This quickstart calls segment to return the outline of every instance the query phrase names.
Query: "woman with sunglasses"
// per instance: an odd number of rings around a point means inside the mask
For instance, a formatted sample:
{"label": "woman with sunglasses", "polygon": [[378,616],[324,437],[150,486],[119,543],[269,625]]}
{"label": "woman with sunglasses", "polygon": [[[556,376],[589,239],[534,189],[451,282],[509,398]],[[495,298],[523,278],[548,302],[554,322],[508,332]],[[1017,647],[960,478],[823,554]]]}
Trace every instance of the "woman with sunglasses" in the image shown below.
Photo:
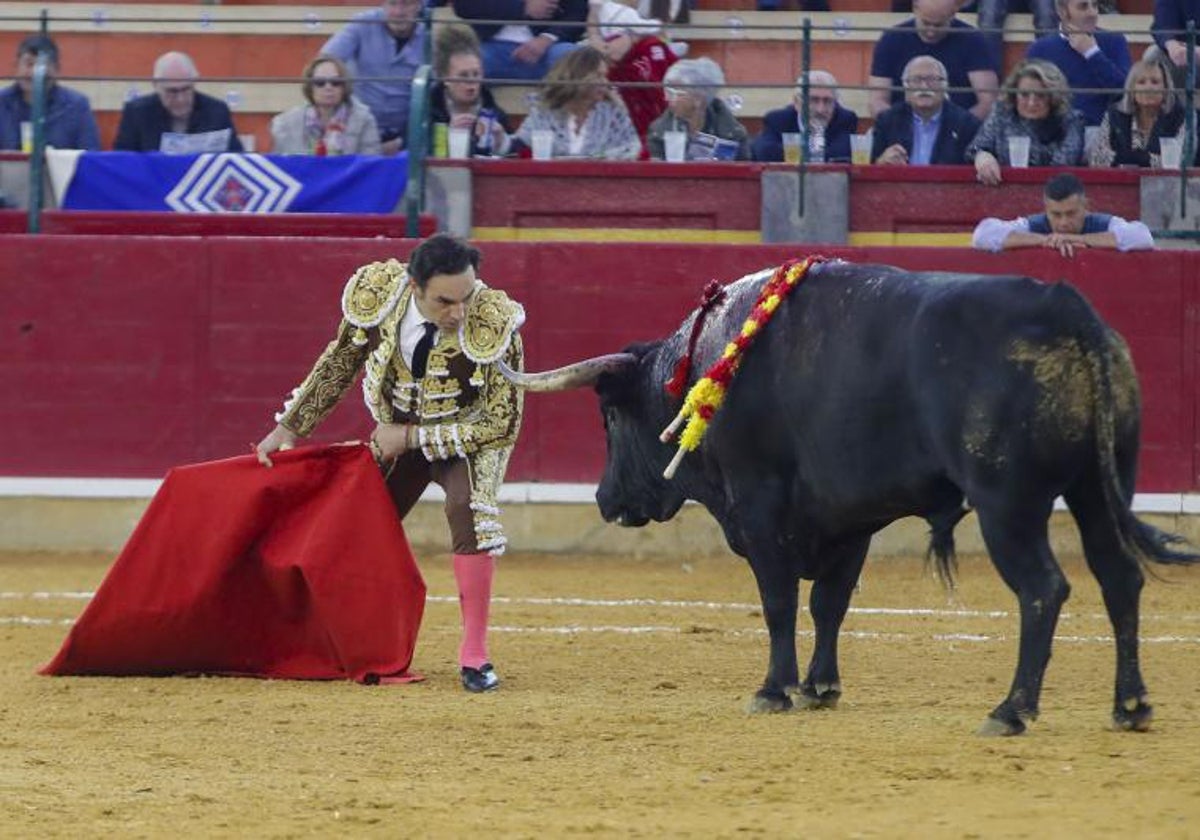
{"label": "woman with sunglasses", "polygon": [[1029,138],[1028,167],[1082,166],[1084,146],[1084,118],[1071,107],[1071,93],[1064,75],[1055,65],[1041,59],[1028,59],[1018,64],[1003,83],[1000,99],[967,149],[966,160],[975,164],[978,181],[988,185],[998,185],[1002,181],[1001,166],[1010,166],[1009,138]]}
{"label": "woman with sunglasses", "polygon": [[303,94],[308,103],[279,114],[272,121],[273,153],[326,156],[356,154],[381,154],[380,136],[375,119],[367,106],[352,98],[352,86],[346,66],[337,58],[320,54],[307,64],[303,72]]}

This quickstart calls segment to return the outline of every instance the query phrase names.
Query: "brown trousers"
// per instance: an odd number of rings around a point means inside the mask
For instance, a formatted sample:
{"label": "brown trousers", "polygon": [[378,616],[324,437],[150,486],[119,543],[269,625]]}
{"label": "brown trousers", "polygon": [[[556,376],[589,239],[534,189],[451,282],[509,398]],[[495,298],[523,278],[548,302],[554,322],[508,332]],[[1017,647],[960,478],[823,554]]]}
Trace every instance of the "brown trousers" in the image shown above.
{"label": "brown trousers", "polygon": [[429,462],[419,450],[410,450],[397,458],[386,483],[399,516],[403,520],[431,481],[439,485],[445,492],[445,513],[451,534],[453,552],[457,554],[479,554],[475,529],[474,514],[470,507],[471,495],[471,483],[469,463],[463,458]]}

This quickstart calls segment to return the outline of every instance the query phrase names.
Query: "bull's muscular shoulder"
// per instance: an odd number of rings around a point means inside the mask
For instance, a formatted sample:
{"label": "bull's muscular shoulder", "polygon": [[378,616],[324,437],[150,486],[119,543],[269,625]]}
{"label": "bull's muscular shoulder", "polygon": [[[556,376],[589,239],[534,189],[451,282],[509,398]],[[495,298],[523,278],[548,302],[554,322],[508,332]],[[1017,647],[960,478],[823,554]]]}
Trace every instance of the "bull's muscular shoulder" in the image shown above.
{"label": "bull's muscular shoulder", "polygon": [[489,364],[501,358],[507,350],[514,334],[525,321],[524,307],[511,299],[502,291],[489,288],[479,280],[469,305],[461,335],[461,346],[465,355],[477,364]]}
{"label": "bull's muscular shoulder", "polygon": [[342,295],[342,310],[347,321],[361,329],[368,329],[379,325],[395,307],[406,285],[407,274],[405,264],[393,259],[382,262],[374,262],[358,268],[347,282]]}

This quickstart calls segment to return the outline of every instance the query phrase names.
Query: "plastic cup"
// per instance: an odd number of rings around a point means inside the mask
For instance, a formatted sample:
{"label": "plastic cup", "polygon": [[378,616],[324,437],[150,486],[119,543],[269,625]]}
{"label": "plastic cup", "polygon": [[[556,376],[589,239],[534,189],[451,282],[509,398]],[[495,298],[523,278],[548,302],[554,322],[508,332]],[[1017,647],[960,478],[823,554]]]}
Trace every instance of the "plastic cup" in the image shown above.
{"label": "plastic cup", "polygon": [[783,159],[785,163],[793,165],[799,164],[801,159],[801,143],[802,137],[800,133],[790,132],[782,134]]}
{"label": "plastic cup", "polygon": [[448,155],[450,158],[463,159],[470,157],[470,145],[471,133],[470,129],[464,128],[455,128],[453,127],[448,130]]}
{"label": "plastic cup", "polygon": [[664,149],[666,162],[684,162],[686,155],[687,133],[684,131],[674,130],[664,131]]}
{"label": "plastic cup", "polygon": [[1010,165],[1015,168],[1025,168],[1029,167],[1030,138],[1025,136],[1016,136],[1008,138],[1008,148]]}
{"label": "plastic cup", "polygon": [[851,156],[852,164],[857,165],[866,165],[870,164],[870,160],[872,140],[870,133],[852,135],[850,139],[851,145]]}
{"label": "plastic cup", "polygon": [[33,149],[33,127],[31,122],[25,121],[20,123],[20,135],[21,151],[27,154],[31,153]]}
{"label": "plastic cup", "polygon": [[1182,152],[1180,139],[1177,137],[1163,137],[1159,139],[1160,147],[1160,153],[1161,167],[1164,169],[1176,169],[1180,168]]}
{"label": "plastic cup", "polygon": [[553,157],[554,135],[553,130],[533,130],[531,137],[532,156],[534,160],[551,160]]}

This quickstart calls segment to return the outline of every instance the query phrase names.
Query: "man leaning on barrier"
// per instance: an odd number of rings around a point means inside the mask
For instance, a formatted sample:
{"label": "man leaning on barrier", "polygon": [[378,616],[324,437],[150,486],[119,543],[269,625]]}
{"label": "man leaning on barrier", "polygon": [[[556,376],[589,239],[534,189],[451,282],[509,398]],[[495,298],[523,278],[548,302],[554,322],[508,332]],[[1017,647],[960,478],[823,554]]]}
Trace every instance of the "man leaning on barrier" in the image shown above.
{"label": "man leaning on barrier", "polygon": [[1057,250],[1063,257],[1072,257],[1076,251],[1088,248],[1114,249],[1120,251],[1148,250],[1155,246],[1148,226],[1139,221],[1129,221],[1114,215],[1089,211],[1083,183],[1073,174],[1063,173],[1048,179],[1043,192],[1044,212],[1007,221],[994,218],[983,219],[974,230],[972,244],[974,248],[995,252],[1020,248],[1043,247]]}

